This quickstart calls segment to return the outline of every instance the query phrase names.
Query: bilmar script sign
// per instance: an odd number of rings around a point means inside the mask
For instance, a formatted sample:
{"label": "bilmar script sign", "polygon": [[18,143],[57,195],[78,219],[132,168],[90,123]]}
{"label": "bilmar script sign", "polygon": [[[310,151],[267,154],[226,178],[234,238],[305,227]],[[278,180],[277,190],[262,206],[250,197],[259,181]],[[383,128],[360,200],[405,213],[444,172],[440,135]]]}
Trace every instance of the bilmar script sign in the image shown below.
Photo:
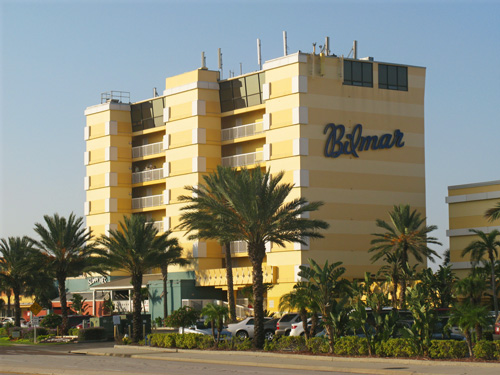
{"label": "bilmar script sign", "polygon": [[403,147],[405,143],[403,142],[404,133],[398,129],[392,134],[389,133],[378,136],[363,136],[363,126],[360,124],[355,125],[350,134],[346,134],[345,125],[330,123],[324,127],[324,134],[328,134],[325,146],[324,153],[326,157],[336,158],[343,154],[348,155],[352,155],[355,157],[359,157],[358,153],[364,151],[370,150],[387,149],[394,147]]}

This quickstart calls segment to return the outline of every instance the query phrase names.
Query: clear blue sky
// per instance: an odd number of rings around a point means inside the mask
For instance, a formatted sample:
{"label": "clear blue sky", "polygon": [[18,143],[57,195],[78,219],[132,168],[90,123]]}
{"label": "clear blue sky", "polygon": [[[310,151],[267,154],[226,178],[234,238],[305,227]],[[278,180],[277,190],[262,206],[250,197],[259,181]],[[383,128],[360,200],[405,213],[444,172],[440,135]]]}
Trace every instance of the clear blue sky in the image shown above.
{"label": "clear blue sky", "polygon": [[256,39],[261,38],[263,60],[282,56],[282,30],[288,31],[288,52],[312,52],[312,42],[323,44],[325,35],[331,37],[331,51],[338,55],[348,55],[354,39],[358,40],[359,56],[373,56],[376,60],[427,67],[426,92],[426,166],[428,223],[438,225],[438,236],[446,249],[449,243],[444,233],[448,226],[447,206],[444,202],[448,185],[494,180],[500,179],[498,156],[500,132],[500,3],[496,1],[437,1],[190,1],[2,1],[0,9],[1,41],[0,236],[33,235],[33,224],[42,220],[43,215],[56,213],[83,215],[85,169],[83,165],[85,108],[100,102],[100,93],[112,90],[130,91],[132,102],[150,98],[154,87],[163,92],[164,78],[200,67],[200,52],[205,50],[209,69],[217,69],[217,48],[222,47],[225,77],[229,69],[239,72],[240,61],[246,73],[257,69]]}

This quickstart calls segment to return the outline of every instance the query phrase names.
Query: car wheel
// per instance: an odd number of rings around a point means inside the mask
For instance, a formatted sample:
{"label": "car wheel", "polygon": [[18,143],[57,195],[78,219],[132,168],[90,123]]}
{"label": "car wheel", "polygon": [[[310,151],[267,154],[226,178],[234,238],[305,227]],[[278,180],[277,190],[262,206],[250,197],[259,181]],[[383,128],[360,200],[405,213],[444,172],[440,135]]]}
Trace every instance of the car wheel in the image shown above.
{"label": "car wheel", "polygon": [[238,337],[240,339],[245,339],[249,337],[247,332],[245,331],[239,331],[236,333],[236,337]]}
{"label": "car wheel", "polygon": [[265,334],[265,339],[269,341],[272,341],[274,337],[274,332],[272,331],[266,331]]}

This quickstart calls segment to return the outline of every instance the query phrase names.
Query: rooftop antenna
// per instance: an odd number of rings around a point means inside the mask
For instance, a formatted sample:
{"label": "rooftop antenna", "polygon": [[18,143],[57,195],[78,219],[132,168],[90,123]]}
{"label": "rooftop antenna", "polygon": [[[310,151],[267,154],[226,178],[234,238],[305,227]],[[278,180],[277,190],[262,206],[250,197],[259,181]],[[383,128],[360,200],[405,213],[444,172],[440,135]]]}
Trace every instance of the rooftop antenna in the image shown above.
{"label": "rooftop antenna", "polygon": [[242,64],[240,61],[240,75],[242,75]]}
{"label": "rooftop antenna", "polygon": [[158,97],[159,95],[158,94],[157,89],[155,86],[153,89],[153,97]]}
{"label": "rooftop antenna", "polygon": [[261,43],[260,39],[257,39],[257,56],[259,68],[259,70],[262,70],[261,50]]}
{"label": "rooftop antenna", "polygon": [[284,56],[287,56],[287,32],[285,31],[283,31],[283,44]]}
{"label": "rooftop antenna", "polygon": [[330,52],[329,48],[330,46],[330,39],[327,35],[327,37],[325,37],[325,45],[324,47],[325,51],[325,55],[328,56],[329,56]]}
{"label": "rooftop antenna", "polygon": [[223,72],[222,55],[221,48],[218,48],[218,67],[221,73],[221,80],[223,77]]}
{"label": "rooftop antenna", "polygon": [[355,39],[353,42],[353,59],[357,59],[357,42]]}
{"label": "rooftop antenna", "polygon": [[204,50],[201,54],[201,68],[204,69],[206,68],[206,60],[205,53]]}

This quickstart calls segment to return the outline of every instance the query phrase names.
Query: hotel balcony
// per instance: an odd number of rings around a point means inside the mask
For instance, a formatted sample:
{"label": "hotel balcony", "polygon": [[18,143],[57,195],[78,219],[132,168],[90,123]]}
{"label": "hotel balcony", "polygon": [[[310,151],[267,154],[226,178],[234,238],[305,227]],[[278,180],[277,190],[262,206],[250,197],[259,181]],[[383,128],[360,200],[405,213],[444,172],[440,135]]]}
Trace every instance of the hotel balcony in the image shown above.
{"label": "hotel balcony", "polygon": [[133,198],[132,201],[132,209],[139,209],[151,207],[159,206],[163,205],[163,196],[162,194],[160,195],[149,196],[138,198]]}
{"label": "hotel balcony", "polygon": [[153,227],[157,229],[158,230],[158,234],[162,234],[164,231],[164,225],[163,221],[157,221],[153,222]]}
{"label": "hotel balcony", "polygon": [[[218,269],[211,269],[196,271],[196,286],[209,286],[222,287],[227,286],[227,275],[225,267]],[[233,269],[233,285],[252,285],[252,267],[238,267]],[[277,266],[262,266],[263,276],[263,283],[276,283],[277,277]]]}
{"label": "hotel balcony", "polygon": [[222,130],[221,135],[221,140],[224,141],[232,140],[245,137],[253,136],[257,134],[263,133],[263,121],[254,123],[250,124],[247,124]]}
{"label": "hotel balcony", "polygon": [[152,181],[157,180],[164,178],[164,175],[163,168],[159,168],[157,169],[147,170],[145,171],[132,173],[132,182],[133,184]]}
{"label": "hotel balcony", "polygon": [[163,152],[163,142],[157,142],[159,143],[154,143],[141,146],[133,147],[132,150],[132,157],[135,158],[139,158],[156,154]]}
{"label": "hotel balcony", "polygon": [[223,166],[228,167],[239,167],[243,166],[252,165],[263,161],[263,151],[258,151],[260,152],[255,152],[251,153],[235,155],[235,156],[222,157],[221,161]]}

